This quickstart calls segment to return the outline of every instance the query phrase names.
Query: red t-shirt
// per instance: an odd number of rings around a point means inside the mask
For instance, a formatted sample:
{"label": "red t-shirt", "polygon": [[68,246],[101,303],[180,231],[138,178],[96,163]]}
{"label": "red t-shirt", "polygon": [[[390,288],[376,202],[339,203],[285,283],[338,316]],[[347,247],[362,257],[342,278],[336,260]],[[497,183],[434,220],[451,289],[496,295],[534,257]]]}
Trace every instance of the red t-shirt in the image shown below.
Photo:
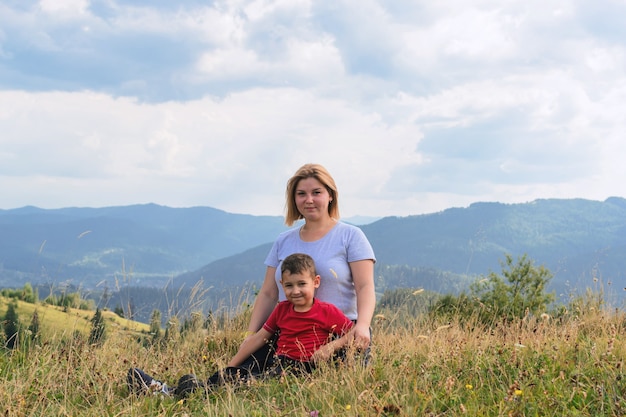
{"label": "red t-shirt", "polygon": [[329,303],[314,299],[313,307],[308,311],[303,313],[295,311],[292,304],[287,300],[279,303],[263,326],[264,329],[272,333],[280,331],[277,343],[276,355],[283,355],[298,361],[307,362],[315,351],[321,346],[327,343],[332,335],[342,335],[353,326],[353,322],[345,316],[341,310]]}

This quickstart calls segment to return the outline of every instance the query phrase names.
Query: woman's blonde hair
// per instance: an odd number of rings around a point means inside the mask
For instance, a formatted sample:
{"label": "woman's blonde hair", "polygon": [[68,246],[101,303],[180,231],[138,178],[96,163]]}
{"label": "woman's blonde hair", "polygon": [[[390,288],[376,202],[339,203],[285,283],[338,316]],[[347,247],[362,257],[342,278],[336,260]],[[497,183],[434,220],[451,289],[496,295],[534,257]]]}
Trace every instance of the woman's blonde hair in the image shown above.
{"label": "woman's blonde hair", "polygon": [[300,180],[308,178],[314,178],[324,185],[330,195],[331,199],[328,208],[328,212],[331,218],[339,219],[338,191],[334,180],[328,171],[322,166],[318,164],[305,164],[297,170],[295,174],[288,180],[286,191],[286,210],[285,223],[289,226],[293,225],[296,221],[304,218],[298,210],[295,203],[295,196],[296,188]]}

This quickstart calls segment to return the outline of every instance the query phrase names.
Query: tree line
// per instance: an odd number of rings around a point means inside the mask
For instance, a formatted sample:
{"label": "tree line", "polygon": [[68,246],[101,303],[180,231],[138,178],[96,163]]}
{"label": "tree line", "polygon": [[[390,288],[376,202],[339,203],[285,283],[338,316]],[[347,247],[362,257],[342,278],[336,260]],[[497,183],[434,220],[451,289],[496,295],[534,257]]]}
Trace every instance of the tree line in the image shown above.
{"label": "tree line", "polygon": [[[534,316],[557,316],[563,309],[559,306],[554,306],[555,295],[546,291],[553,274],[543,266],[536,266],[532,259],[524,255],[515,259],[509,254],[501,262],[502,272],[479,277],[465,289],[455,294],[442,294],[420,288],[406,288],[386,291],[377,303],[378,317],[384,317],[386,311],[396,317],[425,315],[432,318],[463,321],[471,319],[489,326]],[[165,321],[165,332],[162,331],[163,318],[161,310],[153,309],[150,317],[149,332],[141,343],[157,345],[174,341],[190,332],[201,328],[209,329],[227,321],[228,311],[223,310],[218,315],[210,311],[205,317],[198,309],[186,315],[181,323],[178,315],[172,315]],[[2,290],[1,295],[15,300],[9,304],[3,321],[4,333],[4,345],[8,348],[14,348],[19,340],[27,340],[31,343],[38,343],[41,324],[36,310],[31,318],[29,326],[22,327],[17,316],[16,307],[18,299],[27,302],[37,302],[37,292],[27,283],[22,289],[12,290]],[[96,345],[102,342],[106,336],[106,325],[102,317],[101,309],[97,308],[91,322],[91,329],[88,342]],[[82,305],[79,293],[69,293],[59,297],[48,296],[45,302],[63,306]],[[244,311],[249,311],[250,304],[244,304]],[[396,272],[402,272],[403,268],[399,268]],[[123,315],[123,310],[117,314]]]}

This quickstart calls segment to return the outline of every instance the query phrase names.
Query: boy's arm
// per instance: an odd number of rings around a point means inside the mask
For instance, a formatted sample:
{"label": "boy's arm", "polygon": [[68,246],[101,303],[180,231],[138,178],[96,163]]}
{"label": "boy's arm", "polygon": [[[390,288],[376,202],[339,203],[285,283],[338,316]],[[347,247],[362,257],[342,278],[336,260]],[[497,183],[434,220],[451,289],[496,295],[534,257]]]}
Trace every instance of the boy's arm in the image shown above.
{"label": "boy's arm", "polygon": [[329,343],[325,344],[316,350],[311,357],[311,361],[317,363],[327,361],[332,357],[335,352],[342,348],[346,346],[353,340],[354,336],[355,327],[352,327],[349,331],[339,338],[331,341]]}
{"label": "boy's arm", "polygon": [[266,343],[272,335],[271,333],[263,328],[262,328],[255,333],[244,340],[240,346],[237,352],[229,362],[227,366],[231,366],[235,367],[240,365],[242,363],[249,357]]}

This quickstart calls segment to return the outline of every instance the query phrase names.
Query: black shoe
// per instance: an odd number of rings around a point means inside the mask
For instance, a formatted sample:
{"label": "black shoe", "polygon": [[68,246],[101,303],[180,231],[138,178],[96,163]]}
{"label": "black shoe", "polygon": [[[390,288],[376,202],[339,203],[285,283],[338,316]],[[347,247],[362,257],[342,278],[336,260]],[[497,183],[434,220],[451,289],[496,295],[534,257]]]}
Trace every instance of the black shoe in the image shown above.
{"label": "black shoe", "polygon": [[159,394],[170,395],[170,388],[164,383],[153,378],[142,370],[138,368],[130,368],[127,374],[127,384],[129,388],[129,393],[137,395],[146,394],[150,393],[155,394]]}
{"label": "black shoe", "polygon": [[150,383],[153,378],[148,375],[138,368],[130,368],[127,374],[127,383],[129,390],[130,394],[140,395],[148,392]]}
{"label": "black shoe", "polygon": [[179,380],[174,392],[175,395],[180,398],[185,398],[200,389],[205,390],[205,384],[198,380],[194,374],[188,374],[182,376]]}
{"label": "black shoe", "polygon": [[238,367],[227,367],[212,375],[208,380],[208,384],[212,386],[220,386],[228,384],[230,385],[237,386],[247,383],[251,379],[252,375],[247,369]]}

